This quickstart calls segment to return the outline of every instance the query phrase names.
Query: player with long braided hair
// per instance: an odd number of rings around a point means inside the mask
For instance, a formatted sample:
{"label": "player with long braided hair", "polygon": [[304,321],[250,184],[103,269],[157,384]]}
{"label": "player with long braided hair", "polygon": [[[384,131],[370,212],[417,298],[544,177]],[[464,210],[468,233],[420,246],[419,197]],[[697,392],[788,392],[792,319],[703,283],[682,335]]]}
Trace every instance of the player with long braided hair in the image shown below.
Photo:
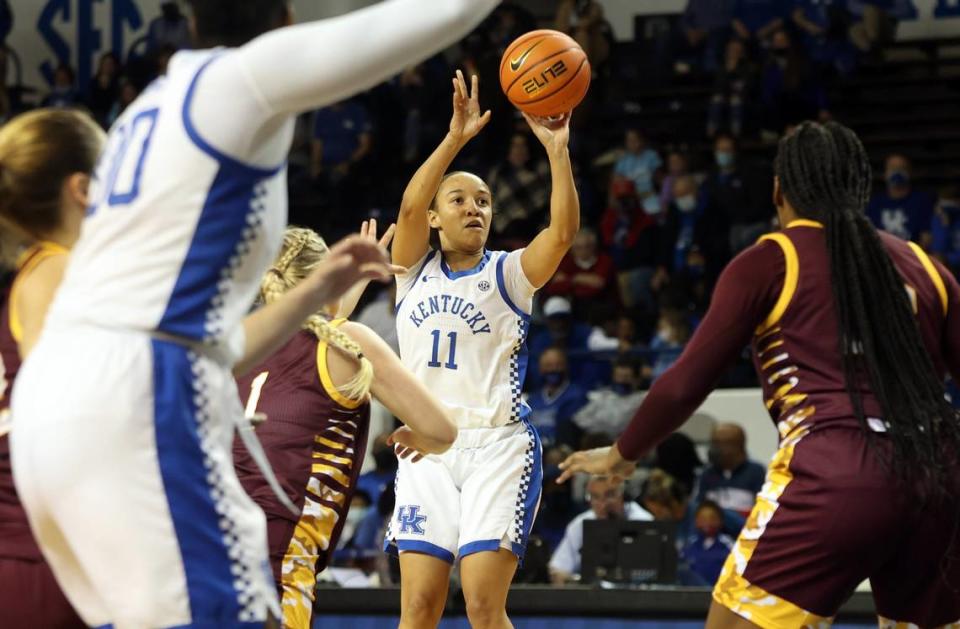
{"label": "player with long braided hair", "polygon": [[863,213],[872,180],[868,157],[856,134],[840,124],[805,123],[781,140],[775,168],[774,200],[782,228],[738,256],[721,275],[705,319],[677,363],[660,378],[615,446],[573,454],[563,465],[563,481],[574,472],[628,474],[634,461],[687,419],[700,404],[741,349],[751,339],[765,402],[780,433],[780,448],[770,464],[767,481],[716,586],[707,628],[762,626],[767,629],[825,626],[862,580],[870,579],[882,626],[936,627],[960,622],[960,538],[960,422],[945,397],[944,376],[960,377],[960,287],[952,275],[917,246],[874,229]]}
{"label": "player with long braided hair", "polygon": [[[262,475],[252,456],[238,441],[234,448],[234,462],[242,485],[266,514],[271,564],[281,599],[282,623],[285,628],[310,629],[317,573],[322,572],[339,539],[363,460],[366,446],[371,394],[407,425],[395,431],[388,442],[399,445],[400,456],[417,460],[425,454],[446,452],[458,434],[453,421],[380,337],[364,325],[333,317],[341,310],[339,300],[307,318],[302,330],[281,348],[237,382],[242,396],[246,396],[248,415],[261,414],[267,418],[255,431],[284,491],[300,512],[296,517],[282,505]],[[287,228],[280,254],[261,280],[259,301],[265,306],[280,300],[323,262],[329,250],[323,239],[311,229]]]}

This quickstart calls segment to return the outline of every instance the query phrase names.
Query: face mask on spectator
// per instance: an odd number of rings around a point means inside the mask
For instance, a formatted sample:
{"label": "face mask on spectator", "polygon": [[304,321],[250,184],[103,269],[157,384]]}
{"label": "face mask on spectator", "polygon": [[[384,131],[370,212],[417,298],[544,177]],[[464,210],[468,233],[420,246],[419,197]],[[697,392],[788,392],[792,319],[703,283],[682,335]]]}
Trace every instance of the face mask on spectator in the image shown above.
{"label": "face mask on spectator", "polygon": [[559,385],[564,381],[565,377],[565,373],[557,371],[559,372],[544,372],[542,376],[544,384],[548,386],[555,387]]}
{"label": "face mask on spectator", "polygon": [[897,170],[891,172],[887,177],[887,184],[891,187],[906,187],[910,182],[910,175],[906,172],[901,170]]}
{"label": "face mask on spectator", "polygon": [[678,210],[685,213],[689,212],[695,209],[697,202],[695,195],[684,195],[684,196],[675,198],[674,200]]}
{"label": "face mask on spectator", "polygon": [[624,383],[613,383],[611,387],[614,393],[618,395],[623,396],[630,394],[632,392],[631,388],[628,384]]}
{"label": "face mask on spectator", "polygon": [[706,538],[716,538],[720,534],[721,530],[721,526],[713,523],[698,526],[699,532]]}
{"label": "face mask on spectator", "polygon": [[361,521],[362,521],[369,511],[369,507],[365,506],[360,507],[351,507],[348,512],[346,518],[346,523],[355,526]]}
{"label": "face mask on spectator", "polygon": [[643,204],[643,208],[646,214],[652,216],[659,214],[661,210],[660,199],[654,195],[644,197]]}
{"label": "face mask on spectator", "polygon": [[730,167],[734,164],[735,158],[734,154],[730,152],[722,151],[715,152],[715,157],[716,163],[720,168],[725,169]]}

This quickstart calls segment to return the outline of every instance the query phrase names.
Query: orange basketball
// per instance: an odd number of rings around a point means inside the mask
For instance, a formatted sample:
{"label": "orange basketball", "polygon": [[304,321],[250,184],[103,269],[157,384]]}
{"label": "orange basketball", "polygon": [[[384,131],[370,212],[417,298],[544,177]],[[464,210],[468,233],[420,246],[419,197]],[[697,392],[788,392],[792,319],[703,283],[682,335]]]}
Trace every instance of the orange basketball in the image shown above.
{"label": "orange basketball", "polygon": [[585,53],[576,41],[562,32],[551,30],[535,30],[520,36],[506,50],[500,64],[500,80],[503,91],[512,104],[528,114],[543,117],[557,116],[570,111],[582,101],[590,85],[591,69]]}

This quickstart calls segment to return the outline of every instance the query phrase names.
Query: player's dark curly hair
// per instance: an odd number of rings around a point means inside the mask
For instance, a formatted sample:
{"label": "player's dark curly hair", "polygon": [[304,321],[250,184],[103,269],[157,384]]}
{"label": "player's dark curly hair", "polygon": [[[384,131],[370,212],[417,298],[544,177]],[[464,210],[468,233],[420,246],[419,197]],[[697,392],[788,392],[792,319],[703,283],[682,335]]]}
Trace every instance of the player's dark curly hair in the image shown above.
{"label": "player's dark curly hair", "polygon": [[202,48],[221,46],[234,47],[242,45],[262,34],[282,25],[290,9],[288,0],[188,0],[194,17],[196,45]]}
{"label": "player's dark curly hair", "polygon": [[[944,381],[925,348],[904,283],[864,211],[870,192],[872,173],[867,153],[855,132],[839,124],[806,122],[780,141],[775,170],[784,196],[801,216],[824,223],[846,386],[858,421],[889,470],[910,487],[916,487],[926,499],[944,497],[956,490],[954,477],[960,451],[960,421],[946,398]],[[891,447],[877,448],[877,438],[867,426],[862,399],[865,389],[874,393],[881,406]]]}

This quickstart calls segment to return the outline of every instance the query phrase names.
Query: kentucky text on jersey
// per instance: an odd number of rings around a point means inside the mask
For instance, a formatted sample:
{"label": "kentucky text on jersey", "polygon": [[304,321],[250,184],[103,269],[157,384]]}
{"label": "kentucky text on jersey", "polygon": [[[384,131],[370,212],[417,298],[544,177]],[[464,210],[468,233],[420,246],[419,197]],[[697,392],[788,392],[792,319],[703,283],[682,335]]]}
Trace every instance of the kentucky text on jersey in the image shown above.
{"label": "kentucky text on jersey", "polygon": [[418,302],[416,306],[411,308],[410,321],[418,328],[434,314],[443,313],[448,313],[459,316],[467,323],[474,335],[482,333],[491,333],[491,327],[486,317],[474,303],[467,301],[463,298],[446,294],[432,296],[423,301]]}

